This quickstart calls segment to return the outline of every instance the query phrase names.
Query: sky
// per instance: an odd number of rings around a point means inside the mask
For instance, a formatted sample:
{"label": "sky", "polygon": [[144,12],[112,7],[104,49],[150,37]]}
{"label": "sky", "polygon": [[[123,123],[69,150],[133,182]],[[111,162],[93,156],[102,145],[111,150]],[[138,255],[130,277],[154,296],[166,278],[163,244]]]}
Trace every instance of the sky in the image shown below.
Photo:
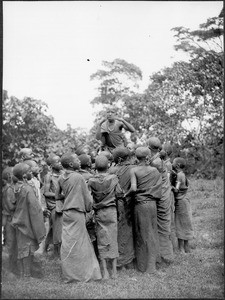
{"label": "sky", "polygon": [[147,88],[151,74],[171,65],[175,61],[188,59],[185,55],[174,50],[175,39],[171,29],[180,26],[198,30],[199,24],[206,22],[208,18],[218,16],[223,6],[223,1],[67,1],[3,1],[3,89],[7,90],[9,96],[14,96],[20,99],[29,97],[46,102],[49,108],[48,113],[53,116],[56,124],[60,129],[65,129],[68,123],[74,128],[82,127],[88,131],[94,124],[94,114],[99,108],[91,106],[90,101],[98,95],[97,86],[98,82],[90,81],[90,76],[102,67],[102,61],[112,61],[117,58],[122,59],[137,66],[141,69],[143,77],[140,87],[140,92]]}

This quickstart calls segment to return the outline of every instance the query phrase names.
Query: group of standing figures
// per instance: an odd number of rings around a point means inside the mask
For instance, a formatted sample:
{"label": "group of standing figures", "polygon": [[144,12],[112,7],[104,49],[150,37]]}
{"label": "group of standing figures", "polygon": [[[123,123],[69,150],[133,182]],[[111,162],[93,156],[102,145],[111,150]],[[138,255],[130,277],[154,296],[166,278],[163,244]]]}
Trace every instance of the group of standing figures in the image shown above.
{"label": "group of standing figures", "polygon": [[190,252],[189,240],[193,238],[193,229],[191,217],[191,207],[187,192],[188,188],[188,181],[185,175],[185,159],[178,157],[171,162],[169,157],[172,151],[170,144],[161,145],[160,140],[156,137],[149,137],[144,145],[127,144],[122,128],[134,133],[134,127],[124,120],[116,117],[113,107],[108,107],[107,117],[101,121],[98,127],[96,137],[101,140],[102,145],[93,162],[88,154],[65,153],[60,157],[55,154],[50,155],[46,160],[49,170],[42,182],[38,170],[38,166],[31,156],[31,149],[21,149],[22,162],[11,168],[3,169],[3,224],[5,231],[5,238],[9,256],[9,268],[23,278],[33,276],[35,265],[35,253],[40,247],[46,254],[50,244],[54,244],[54,255],[59,258],[61,262],[62,278],[65,282],[97,280],[117,277],[117,268],[135,268],[140,271],[152,274],[156,273],[161,264],[169,265],[173,262],[175,250],[185,253]]}

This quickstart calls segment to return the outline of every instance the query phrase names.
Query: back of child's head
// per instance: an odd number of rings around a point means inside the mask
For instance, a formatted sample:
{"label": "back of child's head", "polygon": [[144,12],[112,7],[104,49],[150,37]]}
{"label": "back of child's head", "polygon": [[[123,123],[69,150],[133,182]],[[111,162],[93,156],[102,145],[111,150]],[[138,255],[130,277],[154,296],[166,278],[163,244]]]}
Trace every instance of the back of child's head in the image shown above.
{"label": "back of child's head", "polygon": [[33,157],[33,153],[31,148],[22,148],[19,152],[19,157],[24,160],[28,159],[32,159]]}
{"label": "back of child's head", "polygon": [[10,182],[12,180],[13,172],[13,167],[7,167],[3,170],[2,175],[2,179],[6,180],[4,181]]}
{"label": "back of child's head", "polygon": [[122,146],[115,148],[113,151],[113,159],[116,164],[117,162],[118,164],[119,160],[123,161],[130,157],[130,153],[131,154],[128,148],[127,147],[123,147]]}
{"label": "back of child's head", "polygon": [[143,159],[150,156],[151,154],[151,152],[149,148],[147,147],[145,147],[141,146],[143,147],[138,147],[135,152],[136,157],[139,159]]}
{"label": "back of child's head", "polygon": [[147,141],[147,145],[150,150],[156,151],[158,150],[159,152],[162,148],[160,140],[156,137],[150,137]]}
{"label": "back of child's head", "polygon": [[53,164],[55,156],[56,157],[60,157],[56,155],[57,154],[51,153],[46,160],[46,164],[49,166],[51,166]]}
{"label": "back of child's head", "polygon": [[170,143],[168,142],[163,145],[163,149],[166,153],[169,157],[172,153],[172,147]]}
{"label": "back of child's head", "polygon": [[102,151],[97,155],[102,155],[106,157],[109,161],[113,161],[113,155],[108,151],[104,151],[106,150]]}
{"label": "back of child's head", "polygon": [[[70,152],[68,153],[66,153],[62,155],[61,159],[61,163],[63,167],[64,168],[66,169],[71,168],[71,163],[74,163],[74,159],[77,158],[78,160],[78,158],[77,154]],[[78,166],[77,167],[78,169]]]}
{"label": "back of child's head", "polygon": [[100,154],[96,157],[95,162],[95,167],[97,171],[106,171],[108,169],[108,165],[109,161],[107,157],[104,155]]}
{"label": "back of child's head", "polygon": [[90,155],[84,154],[82,154],[78,156],[79,161],[80,159],[81,165],[81,169],[85,169],[86,168],[91,167],[91,159]]}
{"label": "back of child's head", "polygon": [[184,169],[186,166],[186,161],[185,159],[180,157],[176,157],[173,161],[173,164],[171,164],[175,167],[178,167],[182,169]]}
{"label": "back of child's head", "polygon": [[163,160],[165,160],[165,159],[167,155],[166,151],[162,149],[159,153],[160,158]]}
{"label": "back of child's head", "polygon": [[24,173],[25,175],[27,171],[31,168],[28,164],[24,163],[20,163],[16,164],[13,168],[13,175],[19,180],[23,180]]}

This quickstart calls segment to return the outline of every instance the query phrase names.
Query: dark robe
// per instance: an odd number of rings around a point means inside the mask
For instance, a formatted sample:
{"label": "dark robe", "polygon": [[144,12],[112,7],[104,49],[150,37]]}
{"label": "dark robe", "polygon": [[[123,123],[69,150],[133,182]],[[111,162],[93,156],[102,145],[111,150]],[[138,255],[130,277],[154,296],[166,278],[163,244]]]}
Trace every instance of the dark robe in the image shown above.
{"label": "dark robe", "polygon": [[156,167],[161,174],[162,178],[162,195],[159,201],[157,201],[157,218],[159,238],[160,250],[160,254],[164,259],[169,260],[173,260],[174,256],[173,251],[173,247],[171,239],[171,206],[172,208],[171,188],[168,175],[166,166],[163,160],[159,156],[159,152],[151,158],[151,166]]}
{"label": "dark robe", "polygon": [[94,178],[90,178],[88,184],[93,196],[94,204],[96,227],[97,243],[99,255],[100,258],[108,258],[113,259],[119,257],[118,248],[117,235],[118,231],[117,222],[117,214],[116,199],[117,195],[121,195],[122,192],[117,176],[113,174],[103,173],[105,174],[97,174]]}
{"label": "dark robe", "polygon": [[[132,195],[128,195],[126,198],[122,198],[118,199],[117,203],[118,211],[118,243],[119,257],[117,260],[117,266],[120,267],[124,266],[132,262],[135,256],[134,250],[133,231],[134,219],[133,212],[134,204]],[[116,174],[119,180],[119,184],[125,193],[129,190],[130,186],[130,171],[134,166],[129,163],[124,164],[109,168],[109,173]]]}
{"label": "dark robe", "polygon": [[22,258],[28,256],[29,252],[33,253],[37,250],[39,246],[38,246],[44,238],[46,233],[44,222],[43,214],[41,206],[35,194],[33,188],[29,185],[25,183],[20,185],[16,193],[15,192],[16,200],[16,208],[12,220],[11,224],[16,228],[17,234],[18,254],[18,258]]}
{"label": "dark robe", "polygon": [[74,171],[66,171],[65,174],[60,176],[59,181],[59,185],[65,197],[64,201],[63,212],[62,235],[61,255],[62,271],[63,277],[66,282],[79,281],[86,282],[90,280],[97,280],[101,279],[101,274],[100,267],[93,248],[86,226],[86,220],[85,216],[92,208],[93,200],[82,175]]}
{"label": "dark robe", "polygon": [[134,222],[135,226],[135,252],[137,264],[137,268],[144,273],[145,271],[150,272],[155,269],[157,256],[159,252],[159,246],[157,222],[157,211],[156,202],[161,198],[162,192],[162,179],[160,174],[156,168],[149,166],[137,166],[134,170],[137,181],[137,190],[135,194]]}

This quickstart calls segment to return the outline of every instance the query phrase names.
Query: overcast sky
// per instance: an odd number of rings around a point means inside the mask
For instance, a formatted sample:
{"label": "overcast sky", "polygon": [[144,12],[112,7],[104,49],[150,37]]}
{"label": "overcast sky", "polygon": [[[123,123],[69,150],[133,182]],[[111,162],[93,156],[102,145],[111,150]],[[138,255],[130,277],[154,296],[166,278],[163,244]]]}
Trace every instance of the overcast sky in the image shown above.
{"label": "overcast sky", "polygon": [[9,95],[22,99],[26,96],[45,101],[49,107],[49,112],[54,118],[57,126],[64,130],[68,122],[73,128],[82,127],[88,130],[93,126],[94,114],[90,101],[97,95],[96,84],[90,80],[90,75],[101,69],[102,60],[112,61],[117,58],[123,59],[138,66],[144,74],[140,92],[147,87],[150,74],[170,65],[176,60],[185,59],[184,55],[172,49],[175,42],[171,28],[179,26],[183,26],[192,29],[197,29],[200,24],[205,22],[208,18],[218,16],[223,6],[223,1],[113,1],[12,1],[3,1],[3,88],[7,90]]}

